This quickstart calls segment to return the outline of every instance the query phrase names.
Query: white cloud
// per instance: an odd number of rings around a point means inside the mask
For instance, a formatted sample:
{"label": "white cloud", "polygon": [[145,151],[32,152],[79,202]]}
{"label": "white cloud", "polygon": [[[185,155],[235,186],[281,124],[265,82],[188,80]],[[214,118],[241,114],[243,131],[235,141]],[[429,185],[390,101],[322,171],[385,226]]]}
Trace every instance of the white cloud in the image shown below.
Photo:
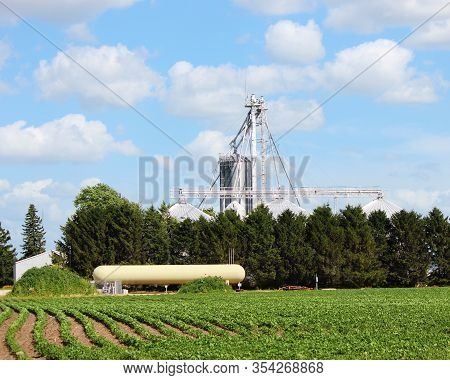
{"label": "white cloud", "polygon": [[[365,33],[382,32],[385,28],[400,27],[414,28],[432,16],[447,3],[442,0],[428,0],[424,1],[410,0],[371,0],[361,1],[345,0],[337,2],[332,0],[324,0],[324,4],[328,6],[328,12],[325,24],[336,29],[349,30]],[[450,49],[450,6],[448,6],[405,40],[405,44],[416,48],[433,49]]]}
{"label": "white cloud", "polygon": [[305,101],[304,100],[280,98],[276,100],[268,102],[269,113],[268,114],[268,121],[270,129],[273,133],[281,133],[286,132],[301,120],[308,116],[304,121],[292,130],[303,130],[319,128],[324,125],[324,116],[322,107],[309,116],[307,115],[316,109],[319,104],[314,100]]}
{"label": "white cloud", "polygon": [[[332,92],[349,82],[395,45],[395,41],[380,39],[339,51],[333,60],[326,62],[322,65],[295,66],[291,65],[264,65],[241,68],[231,65],[207,66],[195,66],[185,61],[177,62],[169,71],[168,87],[162,99],[168,111],[178,116],[212,120],[213,129],[226,128],[240,122],[244,114],[243,105],[245,98],[244,88],[246,84],[248,92],[263,95],[272,100],[291,94],[296,94],[300,91],[308,91],[323,89]],[[347,93],[374,97],[378,100],[389,103],[428,103],[436,101],[435,84],[431,78],[419,72],[412,66],[413,54],[411,50],[399,46],[390,52],[358,78],[346,89]],[[292,115],[301,113],[300,108],[305,105],[295,104],[284,99],[279,105],[284,104],[283,115]],[[320,126],[323,115],[319,113],[315,122]],[[288,111],[287,106],[295,107]]]}
{"label": "white cloud", "polygon": [[11,185],[10,185],[9,181],[8,181],[4,179],[0,179],[0,191],[4,191],[9,190]]}
{"label": "white cloud", "polygon": [[282,15],[293,14],[311,10],[315,8],[317,1],[315,0],[246,0],[234,0],[234,3],[239,6],[250,10],[256,13],[261,13],[269,15]]}
{"label": "white cloud", "polygon": [[28,181],[15,186],[9,193],[4,196],[5,200],[10,201],[24,201],[30,203],[34,203],[47,202],[51,199],[49,195],[44,192],[55,182],[51,179],[43,179],[45,180],[32,181]]}
{"label": "white cloud", "polygon": [[83,180],[80,184],[80,188],[82,188],[90,186],[94,186],[102,182],[99,178],[93,177],[91,178],[87,178]]}
{"label": "white cloud", "polygon": [[[349,29],[367,33],[381,31],[386,27],[407,26],[415,26],[424,21],[445,5],[445,1],[441,0],[428,0],[424,1],[412,0],[370,0],[362,1],[344,0],[339,2],[332,0],[325,0],[324,3],[329,6],[327,18],[325,23],[329,26],[340,29]],[[450,7],[448,7],[443,12],[436,17],[437,21],[450,17]]]}
{"label": "white cloud", "polygon": [[90,30],[87,24],[83,22],[81,23],[74,24],[67,28],[66,32],[69,38],[73,40],[77,40],[83,42],[93,42],[97,39],[95,37]]}
{"label": "white cloud", "polygon": [[169,86],[163,99],[168,111],[178,116],[213,120],[214,128],[228,127],[231,123],[240,123],[246,112],[243,107],[245,100],[245,83],[249,92],[269,96],[287,93],[298,90],[304,90],[315,86],[319,73],[315,67],[300,68],[276,65],[258,66],[250,66],[242,69],[232,65],[208,66],[194,66],[188,62],[182,61],[176,63],[169,71]]}
{"label": "white cloud", "polygon": [[215,67],[211,66],[199,66],[195,67],[189,62],[181,61],[173,65],[169,72],[170,86],[164,99],[168,110],[174,114],[185,117],[191,117],[210,118],[219,115],[225,116],[235,113],[237,104],[242,103],[244,96],[244,88],[243,86],[245,74],[238,68],[231,65],[223,65]]}
{"label": "white cloud", "polygon": [[[82,47],[71,47],[66,51],[70,56],[86,69],[129,103],[134,104],[149,96],[155,96],[162,90],[163,82],[162,77],[145,65],[146,54],[145,50],[137,51],[131,51],[125,46],[120,44],[116,46],[102,46],[98,48],[86,46]],[[91,107],[108,105],[121,106],[126,106],[121,100],[70,60],[60,51],[51,62],[41,61],[39,67],[34,74],[43,97],[49,99],[59,99],[75,96],[84,104]]]}
{"label": "white cloud", "polygon": [[312,19],[305,25],[301,25],[289,20],[282,20],[268,27],[265,36],[265,44],[267,52],[271,57],[280,62],[305,64],[312,63],[322,58],[325,54],[325,50],[322,44],[322,34],[318,25]]}
{"label": "white cloud", "polygon": [[440,20],[435,22],[431,22],[427,24],[421,29],[412,35],[410,39],[407,40],[407,45],[417,48],[430,49],[436,49],[450,50],[450,18],[446,20]]}
{"label": "white cloud", "polygon": [[[67,24],[71,24],[88,20],[110,9],[119,8],[125,8],[134,4],[138,0],[58,0],[57,5],[54,0],[3,0],[3,2],[21,16],[27,19],[33,19],[50,22]],[[8,10],[4,7],[0,7],[0,22],[13,24],[19,20]]]}
{"label": "white cloud", "polygon": [[399,87],[387,90],[380,98],[380,100],[389,103],[434,103],[438,98],[435,92],[434,85],[431,79],[424,75],[423,76],[411,79],[402,84],[399,85]]}
{"label": "white cloud", "polygon": [[211,156],[217,158],[220,154],[224,154],[228,152],[230,148],[228,144],[232,137],[227,136],[221,131],[206,130],[199,133],[199,134],[192,142],[187,145],[187,149],[195,155],[193,156]]}
{"label": "white cloud", "polygon": [[70,114],[62,118],[48,122],[40,126],[27,126],[23,120],[0,128],[0,155],[2,159],[15,161],[74,162],[93,161],[102,159],[109,153],[118,153],[126,155],[133,155],[138,154],[138,150],[131,141],[117,141],[109,134],[105,125],[99,121],[87,121],[83,115],[75,114]]}
{"label": "white cloud", "polygon": [[411,209],[426,212],[430,211],[433,207],[437,207],[442,208],[443,211],[448,212],[449,210],[449,206],[448,199],[450,199],[450,190],[445,191],[435,190],[431,190],[417,189],[413,190],[407,189],[400,189],[395,192],[395,196],[403,206],[404,204],[406,209]]}
{"label": "white cloud", "polygon": [[[398,46],[348,86],[350,91],[361,94],[376,96],[383,101],[401,103],[426,103],[435,101],[437,98],[431,78],[417,73],[410,65],[414,54],[408,49]],[[322,79],[322,86],[336,89],[350,81],[396,44],[393,40],[380,39],[362,44],[337,52],[335,60],[325,64]]]}
{"label": "white cloud", "polygon": [[[43,221],[46,233],[47,248],[52,249],[54,248],[53,242],[60,238],[60,233],[59,226],[63,225],[68,217],[74,212],[73,199],[80,189],[80,185],[67,182],[59,182],[51,178],[46,178],[33,181],[27,181],[10,185],[6,192],[0,193],[0,211],[2,222],[7,222],[4,226],[10,230],[13,242],[16,248],[19,248],[22,241],[21,232],[25,214],[29,204],[34,203]],[[92,179],[87,179],[80,182],[83,183],[92,182]]]}

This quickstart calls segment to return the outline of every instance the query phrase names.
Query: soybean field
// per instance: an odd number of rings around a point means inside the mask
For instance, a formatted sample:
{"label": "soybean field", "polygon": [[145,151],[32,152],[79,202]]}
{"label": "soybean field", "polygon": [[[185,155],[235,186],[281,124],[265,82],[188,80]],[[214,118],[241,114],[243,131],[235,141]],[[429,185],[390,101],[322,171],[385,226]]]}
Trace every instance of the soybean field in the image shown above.
{"label": "soybean field", "polygon": [[322,291],[295,291],[247,292],[224,294],[209,294],[134,296],[104,296],[53,298],[24,298],[0,297],[0,359],[256,359],[450,359],[450,288],[420,288],[416,289],[373,289]]}

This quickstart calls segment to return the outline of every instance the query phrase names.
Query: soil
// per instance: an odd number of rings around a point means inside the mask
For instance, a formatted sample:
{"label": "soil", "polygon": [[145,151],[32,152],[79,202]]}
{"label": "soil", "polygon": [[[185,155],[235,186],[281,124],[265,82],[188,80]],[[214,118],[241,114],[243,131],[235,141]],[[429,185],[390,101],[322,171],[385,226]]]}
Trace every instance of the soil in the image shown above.
{"label": "soil", "polygon": [[32,333],[36,319],[36,316],[33,314],[31,312],[28,318],[22,328],[17,332],[16,339],[17,342],[29,358],[34,359],[41,358],[37,352],[34,347]]}
{"label": "soil", "polygon": [[142,326],[151,334],[157,336],[164,336],[160,331],[153,326],[152,326],[148,324],[144,323],[141,322]]}
{"label": "soil", "polygon": [[185,337],[190,338],[192,339],[193,337],[180,329],[167,323],[164,323],[164,327],[165,327],[170,330],[171,330],[177,334]]}
{"label": "soil", "polygon": [[190,327],[194,330],[195,330],[205,335],[210,335],[210,332],[202,328],[197,326],[191,325]]}
{"label": "soil", "polygon": [[49,342],[61,347],[64,344],[62,338],[61,340],[60,331],[60,325],[58,321],[55,317],[48,315],[47,316],[47,322],[44,331],[44,335],[45,337]]}
{"label": "soil", "polygon": [[102,336],[106,339],[110,341],[114,344],[122,347],[126,347],[125,345],[118,340],[106,326],[99,322],[93,319],[92,318],[92,323],[97,333]]}
{"label": "soil", "polygon": [[11,354],[6,343],[5,338],[6,332],[10,326],[16,319],[18,315],[18,314],[14,312],[11,316],[10,318],[3,322],[4,323],[0,325],[0,360],[10,360],[15,359],[15,356]]}
{"label": "soil", "polygon": [[232,336],[236,336],[239,335],[235,332],[226,328],[226,327],[220,325],[214,324],[214,327],[227,333]]}
{"label": "soil", "polygon": [[86,346],[91,347],[95,345],[91,342],[91,341],[86,334],[86,333],[83,326],[77,321],[73,318],[68,316],[67,317],[71,325],[71,330],[72,334],[75,338],[79,340],[80,343]]}
{"label": "soil", "polygon": [[142,339],[142,338],[133,328],[126,324],[119,321],[116,321],[116,322],[120,328],[122,330],[127,334],[134,337],[138,339]]}

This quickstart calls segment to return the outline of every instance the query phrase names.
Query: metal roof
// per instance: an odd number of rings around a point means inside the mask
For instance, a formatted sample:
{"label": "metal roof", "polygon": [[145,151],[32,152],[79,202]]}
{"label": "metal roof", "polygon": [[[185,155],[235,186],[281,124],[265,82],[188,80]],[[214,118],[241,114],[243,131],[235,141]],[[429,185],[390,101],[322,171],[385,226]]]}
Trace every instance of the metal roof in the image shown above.
{"label": "metal roof", "polygon": [[368,217],[372,212],[377,211],[384,211],[389,219],[394,214],[398,212],[401,211],[401,207],[400,207],[395,204],[385,200],[384,198],[379,198],[375,200],[374,200],[363,207],[363,210]]}
{"label": "metal roof", "polygon": [[296,204],[286,199],[277,199],[270,202],[266,205],[269,209],[269,210],[272,214],[273,218],[277,219],[279,215],[281,215],[284,211],[289,210],[295,214],[298,214],[303,213],[304,215],[308,215],[308,211],[300,207]]}
{"label": "metal roof", "polygon": [[169,213],[171,216],[179,221],[182,221],[186,219],[189,219],[193,221],[198,221],[201,217],[211,221],[212,217],[194,206],[188,203],[184,202],[180,202],[175,204],[169,208]]}
{"label": "metal roof", "polygon": [[235,211],[238,216],[242,219],[245,218],[246,214],[246,212],[245,207],[235,200],[236,201],[232,201],[226,208],[226,210],[231,210]]}

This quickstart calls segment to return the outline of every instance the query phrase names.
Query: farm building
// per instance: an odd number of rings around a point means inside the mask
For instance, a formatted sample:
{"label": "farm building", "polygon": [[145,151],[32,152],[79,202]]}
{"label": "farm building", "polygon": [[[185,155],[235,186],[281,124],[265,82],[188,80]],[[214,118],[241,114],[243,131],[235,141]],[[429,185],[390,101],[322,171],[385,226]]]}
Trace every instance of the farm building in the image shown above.
{"label": "farm building", "polygon": [[48,251],[41,254],[33,256],[32,257],[16,261],[14,267],[14,282],[18,281],[26,271],[34,267],[39,268],[52,264],[52,255],[55,253],[52,251]]}

